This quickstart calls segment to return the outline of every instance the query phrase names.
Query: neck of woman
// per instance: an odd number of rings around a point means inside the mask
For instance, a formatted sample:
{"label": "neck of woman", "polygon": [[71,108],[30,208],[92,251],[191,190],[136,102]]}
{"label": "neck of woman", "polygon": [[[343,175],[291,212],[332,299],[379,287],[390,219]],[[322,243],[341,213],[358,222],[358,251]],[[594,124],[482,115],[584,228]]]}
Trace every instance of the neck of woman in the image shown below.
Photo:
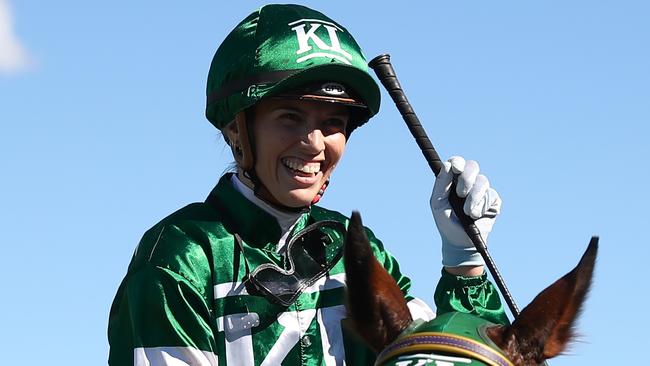
{"label": "neck of woman", "polygon": [[305,213],[305,211],[291,211],[283,210],[273,206],[256,196],[251,188],[241,181],[236,174],[233,174],[231,179],[232,183],[236,190],[255,205],[275,218],[281,230],[281,236],[276,249],[279,253],[283,251],[289,234],[298,221]]}

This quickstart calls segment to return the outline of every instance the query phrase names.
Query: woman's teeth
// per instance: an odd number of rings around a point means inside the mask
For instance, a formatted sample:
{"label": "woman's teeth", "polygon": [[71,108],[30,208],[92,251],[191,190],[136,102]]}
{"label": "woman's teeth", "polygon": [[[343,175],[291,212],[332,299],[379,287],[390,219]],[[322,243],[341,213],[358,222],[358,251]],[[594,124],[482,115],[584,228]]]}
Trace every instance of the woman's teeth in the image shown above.
{"label": "woman's teeth", "polygon": [[321,163],[305,163],[299,160],[289,159],[284,158],[282,161],[284,165],[293,170],[298,171],[304,173],[311,174],[318,173],[320,170]]}

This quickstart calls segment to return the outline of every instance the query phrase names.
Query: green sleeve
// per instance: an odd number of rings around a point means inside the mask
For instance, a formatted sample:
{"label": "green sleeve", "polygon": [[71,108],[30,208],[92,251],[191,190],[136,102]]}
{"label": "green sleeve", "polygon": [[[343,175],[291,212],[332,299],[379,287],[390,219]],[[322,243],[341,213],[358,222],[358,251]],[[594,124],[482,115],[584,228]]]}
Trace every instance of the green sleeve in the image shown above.
{"label": "green sleeve", "polygon": [[190,364],[203,364],[207,361],[216,359],[216,347],[210,319],[210,309],[206,304],[204,298],[190,282],[180,275],[170,270],[149,264],[127,278],[118,292],[109,320],[110,365],[125,365],[138,364],[138,357],[153,361],[163,352],[183,360]]}
{"label": "green sleeve", "polygon": [[145,365],[165,364],[166,360],[177,360],[194,365],[210,365],[216,362],[215,324],[211,314],[213,294],[210,266],[205,245],[194,239],[189,225],[160,224],[145,233],[135,253],[126,276],[122,282],[115,297],[109,317],[108,337],[110,346],[109,365]]}
{"label": "green sleeve", "polygon": [[449,273],[443,269],[441,278],[435,290],[434,299],[437,309],[438,315],[454,311],[473,314],[497,324],[508,324],[509,322],[506,315],[497,290],[494,286],[487,278],[487,274],[474,277],[456,276]]}
{"label": "green sleeve", "polygon": [[368,236],[373,251],[375,256],[379,262],[394,279],[399,287],[406,296],[407,301],[411,300],[413,297],[407,294],[411,286],[411,280],[401,272],[397,261],[384,247],[383,243],[378,239],[374,235],[370,230],[366,228],[366,232]]}

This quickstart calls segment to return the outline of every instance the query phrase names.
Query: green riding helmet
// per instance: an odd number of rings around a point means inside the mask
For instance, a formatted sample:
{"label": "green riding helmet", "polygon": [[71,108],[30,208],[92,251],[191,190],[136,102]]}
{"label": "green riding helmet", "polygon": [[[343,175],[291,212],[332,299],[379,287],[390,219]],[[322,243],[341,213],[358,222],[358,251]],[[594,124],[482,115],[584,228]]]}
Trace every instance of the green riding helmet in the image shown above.
{"label": "green riding helmet", "polygon": [[[378,86],[368,71],[367,63],[358,44],[345,28],[320,12],[298,5],[266,5],[249,15],[229,34],[215,53],[208,75],[206,117],[216,128],[221,129],[235,119],[236,114],[255,104],[261,99],[266,97],[294,95],[305,87],[311,88],[310,96],[333,102],[363,106],[361,114],[356,112],[347,133],[361,125],[378,112],[380,104],[380,92]],[[312,89],[320,89],[315,94]]]}

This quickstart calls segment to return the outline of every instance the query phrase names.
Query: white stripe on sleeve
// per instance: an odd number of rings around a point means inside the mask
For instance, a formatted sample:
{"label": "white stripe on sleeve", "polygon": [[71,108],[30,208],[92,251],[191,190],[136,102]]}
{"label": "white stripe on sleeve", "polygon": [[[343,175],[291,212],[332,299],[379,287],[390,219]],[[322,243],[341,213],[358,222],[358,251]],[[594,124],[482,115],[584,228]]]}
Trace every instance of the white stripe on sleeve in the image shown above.
{"label": "white stripe on sleeve", "polygon": [[134,349],[134,366],[141,366],[218,366],[218,358],[214,353],[203,351],[190,347],[140,347]]}

